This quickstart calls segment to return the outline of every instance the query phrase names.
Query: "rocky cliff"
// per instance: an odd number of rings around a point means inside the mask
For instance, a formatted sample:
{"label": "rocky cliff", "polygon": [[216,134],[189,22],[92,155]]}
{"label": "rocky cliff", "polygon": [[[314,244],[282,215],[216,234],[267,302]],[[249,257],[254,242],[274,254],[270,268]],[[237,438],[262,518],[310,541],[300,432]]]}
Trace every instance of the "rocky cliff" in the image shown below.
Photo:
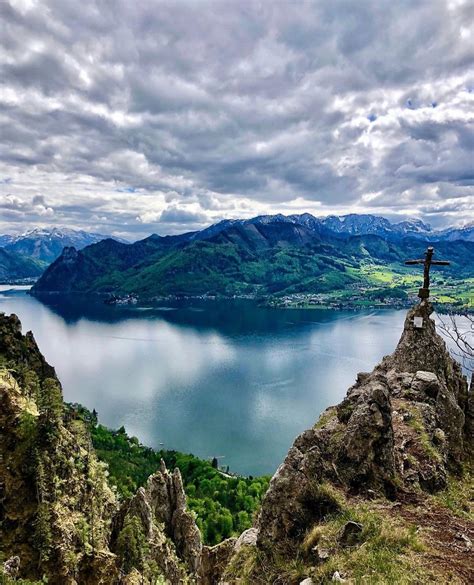
{"label": "rocky cliff", "polygon": [[125,583],[272,583],[291,584],[342,581],[353,583],[470,583],[474,581],[472,542],[474,538],[473,497],[474,410],[472,394],[458,364],[452,360],[431,319],[432,306],[425,301],[407,313],[403,334],[396,349],[369,373],[360,373],[341,404],[326,410],[313,428],[301,433],[272,479],[254,527],[214,547],[203,546],[194,518],[187,510],[180,472],[169,473],[164,464],[132,498],[121,503],[107,484],[107,470],[96,458],[85,426],[63,407],[60,386],[53,369],[44,361],[31,334],[22,335],[18,318],[0,316],[0,553],[7,560],[4,571],[32,579],[48,578],[50,583],[106,584]]}
{"label": "rocky cliff", "polygon": [[46,579],[51,584],[75,584],[154,583],[161,582],[184,583],[194,581],[200,564],[201,538],[193,517],[186,509],[185,494],[178,469],[171,475],[164,466],[149,478],[147,485],[128,501],[120,502],[108,484],[106,466],[98,460],[93,450],[87,428],[63,403],[60,384],[53,369],[42,356],[31,333],[22,336],[20,323],[17,317],[0,314],[0,558],[6,559],[5,567],[7,575],[0,573],[0,583],[9,582],[8,574],[34,580]]}
{"label": "rocky cliff", "polygon": [[[474,528],[472,512],[473,483],[471,474],[474,445],[472,395],[458,363],[451,358],[430,317],[433,309],[429,303],[423,302],[407,313],[403,334],[394,353],[386,358],[370,373],[360,373],[340,405],[325,410],[315,427],[302,433],[295,441],[286,458],[272,479],[257,520],[253,568],[247,574],[256,575],[266,566],[275,580],[286,574],[282,582],[298,582],[294,572],[286,572],[296,558],[301,559],[300,573],[312,575],[316,583],[335,575],[334,566],[357,568],[357,562],[348,560],[345,539],[354,547],[365,545],[370,548],[370,535],[364,532],[368,527],[353,519],[362,518],[368,509],[379,511],[377,521],[394,532],[418,525],[404,520],[402,527],[394,524],[392,511],[396,508],[399,519],[409,515],[407,501],[426,508],[417,521],[429,525],[432,512],[445,520],[444,532],[451,540],[440,554],[439,568],[421,554],[422,540],[412,548],[418,549],[416,562],[406,566],[413,571],[412,581],[407,574],[402,582],[471,582],[474,577],[474,563],[471,551]],[[460,516],[466,519],[465,523],[444,509],[430,508],[432,495],[447,489],[449,482],[465,484],[466,492],[460,499]],[[235,579],[235,568],[240,566],[239,553],[234,552],[227,570],[229,580]],[[441,571],[446,558],[452,557],[450,577]],[[395,577],[387,580],[381,572],[373,583],[398,582]],[[337,537],[330,533],[342,518],[343,522]],[[400,546],[399,542],[387,540],[386,546]],[[459,548],[462,552],[457,566],[454,559]],[[415,571],[424,564],[428,565],[424,573]],[[467,546],[456,546],[459,537]],[[369,565],[365,570],[368,580],[371,572]]]}

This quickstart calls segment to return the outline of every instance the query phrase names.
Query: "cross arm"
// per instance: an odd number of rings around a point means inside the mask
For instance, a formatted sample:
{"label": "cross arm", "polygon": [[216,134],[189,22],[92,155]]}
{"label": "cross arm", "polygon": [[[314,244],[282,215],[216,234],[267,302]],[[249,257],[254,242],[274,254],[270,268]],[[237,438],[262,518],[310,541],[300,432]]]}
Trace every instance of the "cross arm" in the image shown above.
{"label": "cross arm", "polygon": [[448,261],[432,261],[431,264],[434,265],[450,265],[450,262]]}
{"label": "cross arm", "polygon": [[405,264],[408,265],[420,264],[424,264],[425,260],[423,259],[419,259],[417,260],[409,260],[405,261]]}

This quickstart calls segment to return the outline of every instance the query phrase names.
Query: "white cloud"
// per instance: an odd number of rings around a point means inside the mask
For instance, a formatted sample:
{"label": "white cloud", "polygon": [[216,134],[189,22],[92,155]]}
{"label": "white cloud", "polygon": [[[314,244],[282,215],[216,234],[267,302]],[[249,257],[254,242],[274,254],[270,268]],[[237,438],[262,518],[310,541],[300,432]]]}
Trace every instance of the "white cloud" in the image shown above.
{"label": "white cloud", "polygon": [[[474,213],[472,150],[474,146],[474,79],[470,71],[473,55],[471,24],[474,19],[472,3],[456,0],[391,1],[383,0],[283,3],[194,1],[133,3],[118,0],[111,5],[93,1],[80,4],[71,0],[30,1],[1,3],[2,32],[0,58],[0,189],[2,208],[0,230],[22,229],[22,223],[62,224],[132,237],[154,232],[167,233],[197,228],[225,217],[247,217],[260,213],[310,211],[318,214],[356,212],[424,216],[435,224],[458,223]],[[40,195],[46,203],[31,204]]]}

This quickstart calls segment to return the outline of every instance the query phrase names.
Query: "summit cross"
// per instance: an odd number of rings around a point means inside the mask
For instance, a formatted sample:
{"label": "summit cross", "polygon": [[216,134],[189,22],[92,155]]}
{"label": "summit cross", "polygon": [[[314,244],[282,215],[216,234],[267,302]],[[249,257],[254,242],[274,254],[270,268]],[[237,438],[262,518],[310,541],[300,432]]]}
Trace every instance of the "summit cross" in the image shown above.
{"label": "summit cross", "polygon": [[450,265],[450,261],[439,261],[433,260],[434,248],[432,247],[428,247],[425,253],[425,259],[409,260],[405,261],[405,265],[424,264],[424,278],[423,287],[419,289],[418,298],[425,299],[429,298],[430,290],[429,292],[430,280],[430,269],[431,265],[444,265],[442,266]]}

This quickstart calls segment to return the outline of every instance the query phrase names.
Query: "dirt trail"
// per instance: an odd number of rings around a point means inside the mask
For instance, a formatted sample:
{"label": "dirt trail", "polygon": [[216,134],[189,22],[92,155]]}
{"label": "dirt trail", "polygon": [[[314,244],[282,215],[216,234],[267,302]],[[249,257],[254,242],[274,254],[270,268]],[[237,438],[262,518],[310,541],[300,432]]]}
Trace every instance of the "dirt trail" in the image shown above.
{"label": "dirt trail", "polygon": [[446,576],[447,584],[456,578],[469,585],[474,585],[474,521],[456,516],[448,509],[426,501],[413,494],[406,494],[406,497],[388,508],[388,512],[395,516],[404,518],[407,522],[420,528],[422,538],[428,549],[423,555],[423,563]]}

